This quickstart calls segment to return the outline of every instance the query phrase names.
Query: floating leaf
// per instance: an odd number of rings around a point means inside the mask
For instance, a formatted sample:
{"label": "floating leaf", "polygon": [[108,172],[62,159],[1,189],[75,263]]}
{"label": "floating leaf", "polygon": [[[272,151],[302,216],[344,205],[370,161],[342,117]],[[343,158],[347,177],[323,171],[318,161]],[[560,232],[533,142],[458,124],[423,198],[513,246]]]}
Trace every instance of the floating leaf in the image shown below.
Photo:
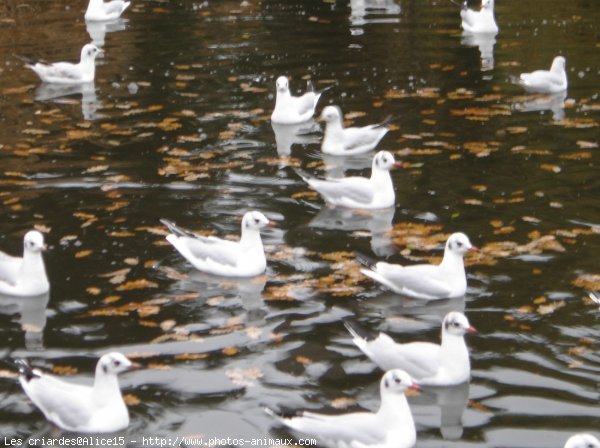
{"label": "floating leaf", "polygon": [[140,289],[153,288],[157,288],[158,284],[152,281],[145,279],[139,279],[135,280],[132,280],[121,285],[116,289],[119,291],[133,290]]}

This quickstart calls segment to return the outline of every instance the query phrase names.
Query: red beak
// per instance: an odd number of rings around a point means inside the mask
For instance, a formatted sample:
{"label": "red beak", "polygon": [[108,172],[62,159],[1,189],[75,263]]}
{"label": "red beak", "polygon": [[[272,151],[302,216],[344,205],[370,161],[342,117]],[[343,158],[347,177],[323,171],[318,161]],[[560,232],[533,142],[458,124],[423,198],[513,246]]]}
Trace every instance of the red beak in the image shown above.
{"label": "red beak", "polygon": [[267,227],[272,227],[270,228],[278,227],[277,223],[274,221],[270,220],[267,225]]}
{"label": "red beak", "polygon": [[467,330],[468,333],[473,334],[478,334],[478,332],[476,328],[472,326],[469,326],[469,328]]}
{"label": "red beak", "polygon": [[471,249],[470,247],[469,251],[474,252],[480,252],[480,249],[476,246],[471,246]]}
{"label": "red beak", "polygon": [[403,162],[397,161],[399,162],[395,162],[393,166],[393,169],[397,169],[403,166],[402,163]]}
{"label": "red beak", "polygon": [[416,383],[412,382],[414,383],[410,386],[409,385],[409,389],[417,391],[421,391],[421,386]]}

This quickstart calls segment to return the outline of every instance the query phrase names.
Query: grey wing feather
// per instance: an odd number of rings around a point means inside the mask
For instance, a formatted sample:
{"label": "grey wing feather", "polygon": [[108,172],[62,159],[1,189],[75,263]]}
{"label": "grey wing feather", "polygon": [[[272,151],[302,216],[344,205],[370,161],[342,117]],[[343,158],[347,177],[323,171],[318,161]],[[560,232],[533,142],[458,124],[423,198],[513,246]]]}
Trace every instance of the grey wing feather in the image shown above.
{"label": "grey wing feather", "polygon": [[48,418],[61,422],[63,426],[74,429],[86,423],[91,417],[92,411],[86,399],[90,393],[89,387],[79,385],[69,384],[47,375],[42,375],[41,377],[32,379],[26,389],[30,398]]}
{"label": "grey wing feather", "polygon": [[23,258],[12,256],[0,251],[0,279],[8,283],[13,283],[18,275],[19,269]]}
{"label": "grey wing feather", "polygon": [[344,179],[329,179],[327,180],[311,179],[309,184],[316,190],[320,192],[325,196],[332,198],[342,198],[344,197],[360,203],[368,203],[372,201],[374,194],[370,186],[369,180],[365,178],[348,178]]}
{"label": "grey wing feather", "polygon": [[415,265],[406,267],[387,265],[384,271],[386,273],[381,272],[378,265],[376,270],[383,276],[387,278],[391,283],[423,295],[434,297],[445,297],[451,293],[449,286],[436,278],[438,267],[431,265]]}

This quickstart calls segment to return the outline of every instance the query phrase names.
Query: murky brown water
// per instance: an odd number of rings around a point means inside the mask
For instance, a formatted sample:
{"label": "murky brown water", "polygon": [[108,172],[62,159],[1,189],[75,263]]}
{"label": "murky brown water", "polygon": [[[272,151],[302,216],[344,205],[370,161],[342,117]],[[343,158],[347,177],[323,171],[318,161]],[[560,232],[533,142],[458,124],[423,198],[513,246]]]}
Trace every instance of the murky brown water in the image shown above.
{"label": "murky brown water", "polygon": [[[418,447],[560,447],[572,432],[599,430],[600,414],[598,403],[600,311],[585,300],[585,285],[573,283],[584,274],[596,274],[600,236],[598,162],[599,80],[598,40],[600,13],[595,1],[498,2],[496,15],[501,30],[494,41],[470,41],[461,36],[457,6],[442,0],[386,2],[388,10],[368,11],[342,1],[176,2],[136,0],[124,19],[103,29],[85,29],[84,2],[5,0],[0,9],[0,238],[1,248],[18,254],[24,232],[36,225],[47,231],[47,261],[52,290],[49,299],[0,302],[0,333],[7,358],[26,357],[39,366],[76,366],[83,381],[99,354],[112,349],[137,356],[149,368],[122,376],[123,390],[131,396],[131,424],[125,436],[244,436],[286,435],[261,409],[266,407],[337,412],[331,404],[349,401],[351,409],[377,407],[380,371],[354,348],[341,320],[352,315],[367,328],[387,331],[400,340],[437,340],[440,320],[448,310],[463,308],[481,335],[469,338],[473,369],[471,385],[441,390],[427,390],[409,400],[418,426]],[[370,156],[341,160],[321,158],[317,134],[296,142],[270,125],[276,77],[290,75],[292,90],[300,91],[309,75],[319,88],[335,84],[320,101],[339,105],[359,125],[398,114],[397,127],[379,145],[404,161],[407,167],[394,173],[397,197],[396,213],[359,214],[324,209],[321,200],[312,196],[289,166],[300,166],[314,173],[368,172]],[[467,233],[487,257],[469,261],[469,291],[465,300],[424,303],[401,298],[353,276],[353,250],[403,263],[432,255],[432,251],[404,251],[406,235],[416,235],[429,244],[458,229]],[[269,254],[267,276],[248,281],[222,280],[196,273],[164,242],[159,217],[167,217],[184,226],[236,236],[242,212],[259,208],[280,226],[263,234]],[[74,60],[91,35],[106,51],[98,61],[95,85],[71,91],[40,88],[37,78],[11,55],[26,54],[53,60]],[[1,383],[1,434],[8,436],[50,435],[56,432],[29,403],[13,378],[4,378]],[[547,67],[558,53],[566,56],[570,85],[566,99],[541,100],[510,84],[510,75]]]}

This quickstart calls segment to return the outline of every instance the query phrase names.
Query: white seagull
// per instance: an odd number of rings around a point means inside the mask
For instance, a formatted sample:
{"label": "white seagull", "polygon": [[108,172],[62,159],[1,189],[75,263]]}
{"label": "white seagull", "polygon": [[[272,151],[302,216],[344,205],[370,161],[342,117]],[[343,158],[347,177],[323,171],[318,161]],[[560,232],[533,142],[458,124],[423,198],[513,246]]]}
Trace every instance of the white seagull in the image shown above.
{"label": "white seagull", "polygon": [[25,61],[25,65],[36,73],[43,82],[59,84],[72,84],[87,83],[93,81],[95,76],[95,60],[100,51],[94,44],[87,44],[82,47],[80,62],[76,64],[65,62],[48,63],[43,61],[37,61],[32,59],[21,57],[19,58]]}
{"label": "white seagull", "polygon": [[271,116],[271,122],[281,124],[296,124],[305,122],[313,117],[317,103],[321,95],[327,88],[320,92],[316,92],[311,81],[307,81],[307,92],[298,97],[292,96],[290,92],[288,78],[284,76],[280,76],[276,81],[276,101],[274,109]]}
{"label": "white seagull", "polygon": [[86,21],[107,21],[119,18],[125,10],[130,5],[130,1],[117,0],[113,0],[106,2],[103,0],[90,0],[84,17]]}
{"label": "white seagull", "polygon": [[31,230],[25,235],[23,241],[23,257],[14,257],[0,251],[0,294],[15,296],[35,296],[47,293],[50,289],[43,258],[42,253],[46,248],[42,234],[35,230]]}
{"label": "white seagull", "polygon": [[482,0],[480,12],[468,8],[467,1],[465,0],[461,9],[462,27],[465,32],[472,33],[482,33],[493,34],[497,33],[499,29],[495,21],[494,14],[494,0]]}
{"label": "white seagull", "polygon": [[597,438],[590,434],[582,433],[571,436],[564,446],[564,448],[600,448],[600,442]]}
{"label": "white seagull", "polygon": [[243,216],[241,227],[241,236],[239,242],[221,239],[217,237],[200,235],[181,228],[166,219],[160,220],[172,232],[166,238],[177,250],[177,251],[197,269],[210,274],[231,277],[250,277],[262,274],[266,268],[266,259],[260,233],[260,229],[267,226],[275,226],[274,222],[270,221],[261,213],[257,211],[250,211]]}
{"label": "white seagull", "polygon": [[359,334],[362,330],[349,322],[345,322],[345,326],[353,336],[353,341],[359,349],[383,370],[396,369],[404,369],[419,385],[436,386],[448,386],[462,384],[470,379],[470,363],[469,352],[463,336],[467,333],[476,333],[475,328],[471,326],[465,315],[459,312],[449,312],[442,321],[441,345],[425,342],[396,343],[391,337],[384,333],[380,333],[374,338],[368,338]]}
{"label": "white seagull", "polygon": [[288,418],[276,415],[272,410],[266,409],[267,413],[271,415],[290,428],[315,437],[319,439],[327,446],[336,448],[357,447],[384,444],[390,439],[391,434],[394,438],[394,448],[412,448],[416,442],[416,432],[413,418],[405,394],[406,389],[419,389],[419,387],[406,372],[396,369],[387,372],[383,375],[380,385],[381,403],[377,412],[357,412],[339,415],[325,415],[304,411],[300,415]]}
{"label": "white seagull", "polygon": [[343,123],[343,115],[341,109],[336,106],[326,106],[323,110],[320,116],[320,120],[326,122],[324,136],[321,147],[323,153],[331,155],[339,156],[363,154],[370,151],[376,147],[379,142],[389,130],[386,126],[392,118],[391,116],[387,118],[382,123],[369,125],[362,127],[352,127],[344,128]]}
{"label": "white seagull", "polygon": [[47,419],[66,431],[90,433],[102,433],[113,432],[126,428],[129,423],[129,414],[122,397],[117,378],[117,374],[131,369],[133,365],[125,356],[119,353],[109,353],[101,357],[97,364],[93,386],[87,386],[66,382],[44,373],[37,369],[33,369],[23,360],[17,361],[20,373],[19,380],[25,393],[42,412]]}
{"label": "white seagull", "polygon": [[556,93],[565,91],[567,89],[568,85],[567,77],[565,68],[566,62],[565,58],[561,56],[557,56],[553,60],[550,70],[539,70],[529,73],[522,73],[517,82],[524,87],[526,91],[541,93]]}
{"label": "white seagull", "polygon": [[463,256],[468,251],[478,251],[476,247],[472,245],[467,236],[463,233],[458,232],[451,235],[447,240],[442,261],[439,265],[427,264],[421,264],[405,266],[383,262],[372,263],[365,257],[359,257],[359,261],[368,267],[361,269],[362,273],[397,293],[410,296],[414,298],[428,300],[463,297],[466,292],[467,284]]}
{"label": "white seagull", "polygon": [[390,171],[401,166],[401,162],[396,162],[392,154],[386,151],[380,151],[373,157],[371,178],[357,177],[319,179],[309,176],[301,171],[297,171],[304,181],[321,195],[327,203],[336,206],[359,209],[380,209],[395,206],[395,194]]}

